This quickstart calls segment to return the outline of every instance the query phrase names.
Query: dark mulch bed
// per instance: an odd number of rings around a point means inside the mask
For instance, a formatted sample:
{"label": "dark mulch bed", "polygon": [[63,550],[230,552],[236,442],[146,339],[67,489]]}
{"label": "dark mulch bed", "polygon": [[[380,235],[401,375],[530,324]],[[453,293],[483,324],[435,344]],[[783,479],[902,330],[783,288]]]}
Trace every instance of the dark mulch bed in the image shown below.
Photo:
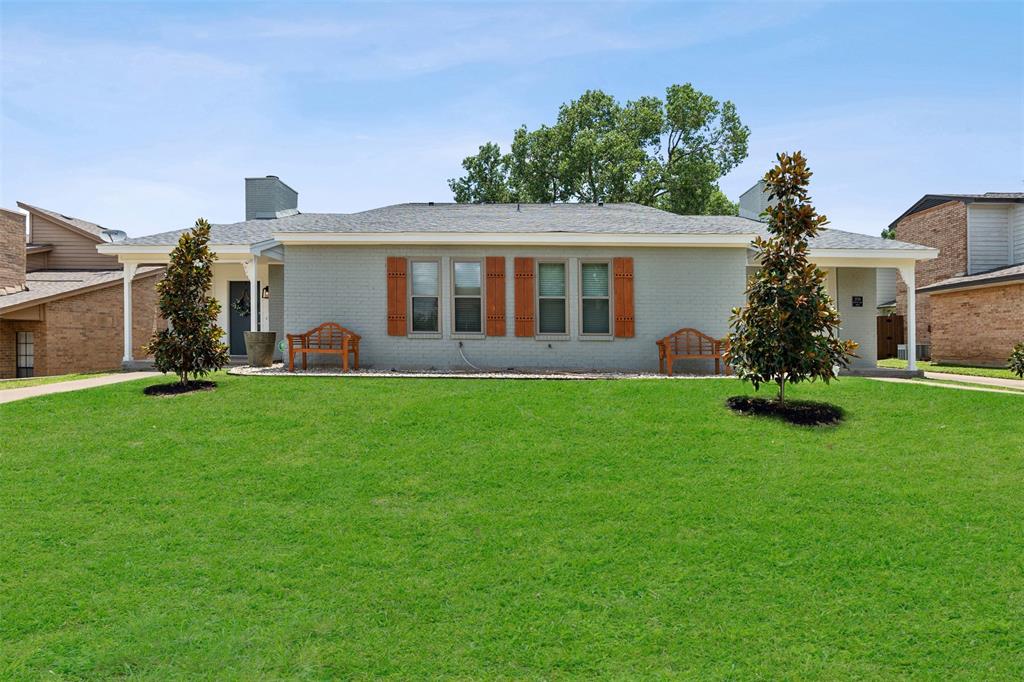
{"label": "dark mulch bed", "polygon": [[780,419],[793,424],[808,426],[834,425],[839,423],[844,416],[842,409],[831,404],[808,401],[787,401],[784,405],[780,405],[776,400],[746,396],[734,396],[726,399],[726,405],[734,411],[747,415],[767,416]]}
{"label": "dark mulch bed", "polygon": [[148,386],[144,389],[144,394],[152,396],[169,396],[180,395],[200,391],[206,391],[213,390],[217,385],[214,381],[200,380],[195,380],[183,384],[179,382],[152,385]]}

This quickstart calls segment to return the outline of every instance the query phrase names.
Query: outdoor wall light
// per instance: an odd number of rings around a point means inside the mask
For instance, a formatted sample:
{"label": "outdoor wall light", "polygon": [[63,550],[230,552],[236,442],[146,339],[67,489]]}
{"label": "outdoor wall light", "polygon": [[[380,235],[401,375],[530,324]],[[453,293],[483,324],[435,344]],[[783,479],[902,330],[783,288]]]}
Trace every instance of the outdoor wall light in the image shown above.
{"label": "outdoor wall light", "polygon": [[261,299],[269,299],[270,297],[270,292],[269,285],[262,287],[261,295]]}

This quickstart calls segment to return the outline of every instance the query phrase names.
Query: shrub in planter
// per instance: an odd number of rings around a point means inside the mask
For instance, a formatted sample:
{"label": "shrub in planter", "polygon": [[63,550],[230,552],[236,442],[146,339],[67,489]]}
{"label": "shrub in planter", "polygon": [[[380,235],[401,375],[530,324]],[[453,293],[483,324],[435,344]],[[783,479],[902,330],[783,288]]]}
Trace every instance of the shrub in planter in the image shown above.
{"label": "shrub in planter", "polygon": [[1024,342],[1016,344],[1008,360],[1008,366],[1011,371],[1019,376],[1019,377],[1024,378]]}

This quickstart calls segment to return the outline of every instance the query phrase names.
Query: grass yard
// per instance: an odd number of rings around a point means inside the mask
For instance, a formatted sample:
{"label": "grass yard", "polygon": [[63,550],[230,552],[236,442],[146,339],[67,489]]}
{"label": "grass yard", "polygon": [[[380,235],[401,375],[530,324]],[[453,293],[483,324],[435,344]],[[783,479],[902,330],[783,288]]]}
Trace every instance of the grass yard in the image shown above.
{"label": "grass yard", "polygon": [[8,379],[0,380],[0,390],[20,388],[84,379],[104,376],[114,372],[95,372],[91,373],[78,373],[61,375],[45,376],[20,379]]}
{"label": "grass yard", "polygon": [[[954,365],[919,360],[917,364],[919,369],[926,371],[965,375],[1020,380],[1018,376],[1006,368],[997,368]],[[906,369],[907,361],[898,359],[886,359],[877,361],[878,366],[887,368]]]}
{"label": "grass yard", "polygon": [[217,391],[170,398],[143,398],[141,381],[0,405],[0,678],[77,679],[424,678],[674,677],[743,679],[1024,678],[1024,401],[1021,397],[855,379],[792,389],[793,398],[829,399],[846,409],[849,421],[836,428],[810,429],[728,413],[723,399],[749,389],[732,380],[577,382],[289,378],[220,378]]}

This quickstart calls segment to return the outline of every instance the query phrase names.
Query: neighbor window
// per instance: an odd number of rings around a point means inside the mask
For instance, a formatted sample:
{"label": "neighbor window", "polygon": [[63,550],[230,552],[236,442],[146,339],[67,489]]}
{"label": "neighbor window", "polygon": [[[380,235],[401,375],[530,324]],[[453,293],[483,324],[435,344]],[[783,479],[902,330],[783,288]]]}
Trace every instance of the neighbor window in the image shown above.
{"label": "neighbor window", "polygon": [[453,305],[454,333],[483,333],[482,277],[482,269],[480,261],[453,261]]}
{"label": "neighbor window", "polygon": [[610,299],[610,268],[608,262],[583,262],[581,266],[581,308],[582,334],[591,334],[606,335],[610,333],[611,325],[610,316],[611,312]]}
{"label": "neighbor window", "polygon": [[439,274],[440,270],[438,261],[412,261],[411,266],[412,275],[411,298],[411,332],[416,333],[431,332],[435,333],[439,332]]}
{"label": "neighbor window", "polygon": [[564,262],[539,262],[538,267],[538,334],[567,334],[566,303],[566,266]]}
{"label": "neighbor window", "polygon": [[34,336],[33,332],[16,332],[16,377],[30,377],[34,376]]}

